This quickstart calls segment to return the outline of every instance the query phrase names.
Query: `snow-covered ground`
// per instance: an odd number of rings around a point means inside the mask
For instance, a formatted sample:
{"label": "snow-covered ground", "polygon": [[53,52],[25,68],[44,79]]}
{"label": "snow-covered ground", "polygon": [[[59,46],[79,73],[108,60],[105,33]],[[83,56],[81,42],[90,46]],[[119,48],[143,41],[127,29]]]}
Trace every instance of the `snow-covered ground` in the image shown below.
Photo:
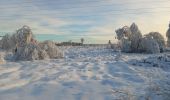
{"label": "snow-covered ground", "polygon": [[[65,53],[65,59],[49,60],[36,61],[30,62],[31,61],[23,62],[12,62],[6,61],[6,63],[0,65],[0,100],[170,100],[170,70],[165,70],[164,68],[157,66],[156,67],[151,64],[146,63],[142,63],[143,60],[156,55],[138,54],[121,54],[110,49],[106,49],[105,47],[66,47],[62,48]],[[170,64],[168,62],[163,64],[168,67],[166,69],[170,69]]]}

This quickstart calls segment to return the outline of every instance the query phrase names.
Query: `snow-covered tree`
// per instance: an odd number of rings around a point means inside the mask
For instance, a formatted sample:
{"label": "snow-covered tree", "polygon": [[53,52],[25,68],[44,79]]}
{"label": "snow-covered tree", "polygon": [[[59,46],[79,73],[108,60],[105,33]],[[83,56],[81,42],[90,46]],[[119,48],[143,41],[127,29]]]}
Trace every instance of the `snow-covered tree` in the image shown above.
{"label": "snow-covered tree", "polygon": [[134,23],[132,23],[132,25],[130,27],[131,33],[130,37],[131,45],[131,49],[132,51],[130,52],[139,52],[139,48],[138,50],[139,46],[140,40],[142,37],[142,35],[139,29],[138,30],[138,26]]}
{"label": "snow-covered tree", "polygon": [[138,26],[134,23],[131,24],[133,25],[129,26],[131,27],[125,26],[124,27],[117,30],[116,29],[116,33],[119,41],[120,39],[122,42],[122,51],[131,52],[139,52],[138,49],[140,38],[142,38],[142,35],[139,29],[138,30]]}
{"label": "snow-covered tree", "polygon": [[167,41],[167,46],[170,47],[170,22],[169,24],[169,28],[166,33]]}
{"label": "snow-covered tree", "polygon": [[125,27],[120,28],[115,31],[117,35],[117,39],[120,40],[123,38],[128,38],[128,40],[131,34],[131,31],[129,27],[127,26],[123,26]]}
{"label": "snow-covered tree", "polygon": [[31,30],[29,26],[24,25],[22,28],[18,29],[15,35],[15,36],[17,39],[17,45],[20,46],[24,46],[30,43],[31,41],[32,38],[33,40],[33,35]]}
{"label": "snow-covered tree", "polygon": [[117,35],[117,38],[120,42],[120,47],[122,52],[130,52],[131,50],[130,45],[131,47],[130,34],[131,36],[131,31],[129,27],[127,26],[123,26],[125,27],[120,28],[115,31]]}

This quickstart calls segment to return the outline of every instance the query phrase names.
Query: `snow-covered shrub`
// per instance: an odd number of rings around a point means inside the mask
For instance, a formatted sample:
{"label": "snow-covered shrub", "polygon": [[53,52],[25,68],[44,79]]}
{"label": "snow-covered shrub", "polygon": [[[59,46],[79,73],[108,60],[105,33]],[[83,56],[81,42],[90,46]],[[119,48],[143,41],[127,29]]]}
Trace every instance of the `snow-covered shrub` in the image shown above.
{"label": "snow-covered shrub", "polygon": [[32,33],[31,29],[27,26],[23,26],[23,27],[16,31],[17,32],[11,35],[7,34],[2,38],[1,43],[1,47],[2,49],[11,51],[17,47],[15,46],[23,46],[30,42],[33,37],[32,38]]}
{"label": "snow-covered shrub", "polygon": [[129,27],[127,26],[123,26],[125,27],[120,28],[115,31],[117,35],[118,40],[120,40],[125,37],[128,38],[130,37],[131,33],[131,31]]}
{"label": "snow-covered shrub", "polygon": [[1,49],[5,50],[10,51],[15,48],[16,44],[13,40],[12,36],[11,36],[8,34],[7,34],[4,36],[3,37],[0,44],[1,46],[0,45]]}
{"label": "snow-covered shrub", "polygon": [[155,42],[157,42],[159,46],[160,52],[163,52],[165,49],[165,41],[163,36],[158,32],[151,32],[148,34],[144,36],[152,38],[155,40],[157,41]]}
{"label": "snow-covered shrub", "polygon": [[49,56],[46,51],[37,46],[37,45],[31,43],[29,44],[28,44],[22,47],[18,47],[17,50],[17,51],[14,56],[14,59],[17,60],[39,60],[48,59],[49,57]]}
{"label": "snow-covered shrub", "polygon": [[24,46],[30,43],[31,41],[32,39],[33,41],[33,35],[31,29],[27,26],[23,26],[23,27],[17,30],[16,34],[13,35],[13,37],[15,37],[17,42],[17,46],[20,47]]}
{"label": "snow-covered shrub", "polygon": [[142,38],[141,38],[138,49],[140,52],[150,53],[154,53],[152,54],[156,53],[160,53],[160,50],[159,45],[156,40],[151,37],[144,37]]}
{"label": "snow-covered shrub", "polygon": [[1,48],[5,50],[10,50],[12,51],[14,56],[12,57],[14,61],[15,60],[39,60],[51,58],[60,58],[64,56],[63,52],[59,50],[55,44],[55,43],[51,41],[47,41],[40,43],[37,42],[35,38],[34,40],[33,34],[31,30],[28,26],[23,26],[23,27],[17,30],[16,33],[10,36],[11,35],[6,35],[2,38],[1,43]]}
{"label": "snow-covered shrub", "polygon": [[54,42],[50,41],[45,41],[41,43],[39,43],[39,46],[41,49],[46,51],[50,58],[60,58],[64,56],[62,50],[61,52],[57,46],[56,46]]}
{"label": "snow-covered shrub", "polygon": [[141,53],[143,52],[144,53],[159,53],[164,51],[165,47],[165,41],[163,37],[160,33],[156,32],[151,32],[143,37],[142,36],[142,35],[139,29],[138,30],[138,26],[134,23],[132,23],[132,26],[131,24],[130,28],[127,26],[126,26],[117,30],[116,29],[116,33],[119,41],[120,39],[121,43],[121,50],[124,52]]}
{"label": "snow-covered shrub", "polygon": [[125,27],[120,28],[115,31],[117,35],[118,40],[120,40],[120,47],[122,52],[131,52],[131,40],[130,42],[131,31],[129,27],[127,26],[123,26]]}
{"label": "snow-covered shrub", "polygon": [[4,64],[5,62],[4,58],[1,54],[0,56],[0,64]]}
{"label": "snow-covered shrub", "polygon": [[170,23],[169,25],[169,29],[168,29],[166,34],[167,40],[167,46],[170,47]]}
{"label": "snow-covered shrub", "polygon": [[37,50],[39,51],[35,51],[39,53],[38,54],[39,60],[48,59],[50,58],[46,51],[42,49]]}
{"label": "snow-covered shrub", "polygon": [[131,52],[139,52],[139,46],[140,40],[142,37],[142,35],[139,29],[138,30],[138,26],[134,23],[130,26],[131,33],[130,37],[131,45]]}
{"label": "snow-covered shrub", "polygon": [[131,52],[131,41],[127,40],[129,39],[123,38],[121,40],[121,51],[124,52],[128,52],[126,53]]}
{"label": "snow-covered shrub", "polygon": [[39,60],[38,52],[37,51],[37,47],[35,45],[31,44],[27,44],[27,45],[21,47],[17,47],[17,50],[14,55],[14,60]]}
{"label": "snow-covered shrub", "polygon": [[122,48],[123,46],[122,51],[125,52],[139,52],[138,48],[139,48],[140,39],[142,38],[142,35],[139,29],[138,30],[138,26],[134,23],[131,24],[133,25],[129,26],[131,27],[125,26],[124,27],[117,30],[116,29],[116,33],[119,41],[120,39],[122,42]]}

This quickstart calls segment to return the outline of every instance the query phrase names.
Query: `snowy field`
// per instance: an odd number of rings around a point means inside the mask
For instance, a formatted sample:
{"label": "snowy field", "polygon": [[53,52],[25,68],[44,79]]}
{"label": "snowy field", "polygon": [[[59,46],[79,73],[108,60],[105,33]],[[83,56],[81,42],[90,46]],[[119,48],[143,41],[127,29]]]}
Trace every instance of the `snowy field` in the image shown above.
{"label": "snowy field", "polygon": [[157,55],[139,54],[121,54],[110,49],[103,47],[64,47],[62,48],[65,53],[65,59],[50,60],[46,60],[29,62],[12,62],[6,61],[6,63],[0,65],[0,100],[170,100],[170,63],[169,59],[159,58],[164,60],[157,61],[156,58],[158,56],[169,54],[167,53]]}

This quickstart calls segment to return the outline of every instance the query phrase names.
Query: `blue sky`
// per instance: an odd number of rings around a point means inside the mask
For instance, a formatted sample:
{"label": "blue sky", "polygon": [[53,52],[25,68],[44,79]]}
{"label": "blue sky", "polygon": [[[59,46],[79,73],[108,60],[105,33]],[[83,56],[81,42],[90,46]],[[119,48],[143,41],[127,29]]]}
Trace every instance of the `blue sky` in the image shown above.
{"label": "blue sky", "polygon": [[0,0],[0,32],[13,32],[24,25],[27,25],[31,27],[34,34],[52,34],[59,35],[60,39],[59,41],[66,41],[68,40],[79,41],[81,37],[85,38],[86,42],[101,43],[105,43],[109,40],[114,41],[115,29],[116,29],[125,25],[130,25],[133,21],[138,25],[143,34],[145,34],[151,31],[159,31],[164,35],[167,30],[170,19],[170,1],[168,0],[110,0]]}

